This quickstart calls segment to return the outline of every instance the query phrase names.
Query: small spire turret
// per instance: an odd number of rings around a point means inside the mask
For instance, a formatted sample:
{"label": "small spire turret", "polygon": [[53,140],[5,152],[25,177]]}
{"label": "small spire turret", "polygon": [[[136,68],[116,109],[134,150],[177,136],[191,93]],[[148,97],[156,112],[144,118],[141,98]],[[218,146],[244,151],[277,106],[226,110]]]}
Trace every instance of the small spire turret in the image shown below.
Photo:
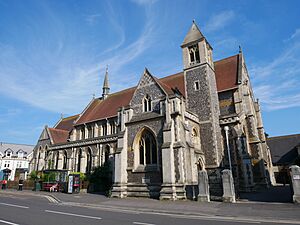
{"label": "small spire turret", "polygon": [[106,70],[103,86],[103,91],[102,95],[103,99],[107,98],[107,97],[109,94],[110,88],[109,88],[108,73],[108,65],[106,66]]}

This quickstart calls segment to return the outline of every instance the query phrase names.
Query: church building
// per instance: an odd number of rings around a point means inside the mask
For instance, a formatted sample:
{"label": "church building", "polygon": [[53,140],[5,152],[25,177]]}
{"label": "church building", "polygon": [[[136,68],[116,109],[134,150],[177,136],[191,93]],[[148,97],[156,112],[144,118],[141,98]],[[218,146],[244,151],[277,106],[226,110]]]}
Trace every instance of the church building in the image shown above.
{"label": "church building", "polygon": [[112,196],[117,197],[138,196],[165,199],[181,199],[192,198],[197,195],[198,181],[198,171],[207,170],[211,196],[220,196],[222,189],[221,171],[228,168],[232,169],[236,191],[251,191],[258,187],[270,185],[274,180],[271,157],[266,141],[259,103],[254,97],[244,57],[241,48],[238,54],[213,62],[213,49],[194,21],[181,45],[183,60],[183,70],[175,74],[160,78],[156,78],[146,68],[136,86],[111,94],[106,70],[102,96],[93,99],[81,113],[67,118],[61,118],[53,128],[45,127],[36,145],[31,163],[31,170],[58,169],[65,169],[71,172],[80,172],[88,174],[96,167],[109,160],[112,164],[113,172],[113,183]]}

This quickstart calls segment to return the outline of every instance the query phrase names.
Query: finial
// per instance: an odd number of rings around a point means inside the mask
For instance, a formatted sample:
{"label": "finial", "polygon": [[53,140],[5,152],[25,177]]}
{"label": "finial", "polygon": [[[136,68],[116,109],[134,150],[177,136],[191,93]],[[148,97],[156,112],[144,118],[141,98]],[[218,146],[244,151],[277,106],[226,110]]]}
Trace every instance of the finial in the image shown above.
{"label": "finial", "polygon": [[61,113],[61,119],[65,118],[64,117],[63,113]]}
{"label": "finial", "polygon": [[91,98],[95,99],[95,93],[92,94],[93,97]]}
{"label": "finial", "polygon": [[193,19],[193,23],[195,23],[195,19]]}
{"label": "finial", "polygon": [[239,46],[239,53],[242,53],[242,49],[240,45]]}

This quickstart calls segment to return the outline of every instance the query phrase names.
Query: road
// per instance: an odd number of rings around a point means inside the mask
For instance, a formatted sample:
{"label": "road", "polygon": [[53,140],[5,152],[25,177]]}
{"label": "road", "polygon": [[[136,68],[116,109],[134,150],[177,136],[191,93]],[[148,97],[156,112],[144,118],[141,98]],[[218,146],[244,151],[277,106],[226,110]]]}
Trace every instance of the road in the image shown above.
{"label": "road", "polygon": [[239,224],[295,224],[287,221],[269,221],[231,217],[214,216],[212,217],[205,215],[193,215],[173,214],[154,212],[144,212],[133,210],[127,210],[108,207],[109,208],[88,207],[76,205],[57,203],[54,198],[48,197],[32,196],[8,194],[0,196],[0,224],[19,225],[95,225],[93,224],[102,225],[174,225],[193,225],[197,224],[206,225],[223,225],[228,224],[232,225]]}

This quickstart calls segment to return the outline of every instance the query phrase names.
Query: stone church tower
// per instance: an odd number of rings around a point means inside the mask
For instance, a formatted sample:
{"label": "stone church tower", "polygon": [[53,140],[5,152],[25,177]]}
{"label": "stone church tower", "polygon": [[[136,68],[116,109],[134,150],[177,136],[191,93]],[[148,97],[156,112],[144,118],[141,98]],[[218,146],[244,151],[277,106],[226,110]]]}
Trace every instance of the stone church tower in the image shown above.
{"label": "stone church tower", "polygon": [[223,154],[223,148],[221,132],[219,124],[219,115],[220,117],[219,104],[216,83],[214,64],[212,58],[212,48],[195,23],[194,21],[181,46],[183,53],[184,75],[186,88],[187,104],[187,109],[195,114],[199,117],[200,125],[200,131],[201,147],[205,154],[205,162],[208,173],[215,173],[214,169],[220,166]]}

